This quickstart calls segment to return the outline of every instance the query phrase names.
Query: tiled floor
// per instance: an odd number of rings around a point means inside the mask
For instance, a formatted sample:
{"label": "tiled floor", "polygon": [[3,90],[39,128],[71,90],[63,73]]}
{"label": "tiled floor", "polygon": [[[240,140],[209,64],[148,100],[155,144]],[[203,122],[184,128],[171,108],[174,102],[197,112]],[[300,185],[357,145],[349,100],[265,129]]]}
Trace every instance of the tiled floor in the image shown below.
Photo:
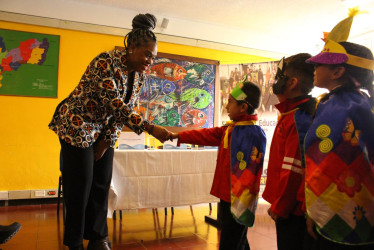
{"label": "tiled floor", "polygon": [[[117,212],[117,220],[108,219],[109,236],[115,250],[126,249],[180,249],[203,250],[218,249],[219,235],[219,231],[213,226],[205,223],[204,217],[209,214],[209,208],[208,204],[192,205],[192,212],[189,206],[174,208],[174,214],[172,217],[170,207],[166,217],[163,208],[159,208],[158,211],[150,209],[123,211],[121,221]],[[22,228],[19,233],[6,244],[0,245],[0,249],[9,250],[52,250],[57,249],[61,250],[66,249],[62,244],[63,232],[62,216],[57,217],[56,212],[56,205],[34,205],[32,206],[18,206],[0,207],[0,224],[3,225],[17,221],[22,224]],[[256,215],[255,227],[249,229],[248,236],[249,242],[252,250],[275,250],[276,246],[275,227],[273,222],[267,214],[268,205],[260,202]],[[216,215],[216,205],[213,205],[212,215]],[[85,247],[88,242],[84,241]]]}

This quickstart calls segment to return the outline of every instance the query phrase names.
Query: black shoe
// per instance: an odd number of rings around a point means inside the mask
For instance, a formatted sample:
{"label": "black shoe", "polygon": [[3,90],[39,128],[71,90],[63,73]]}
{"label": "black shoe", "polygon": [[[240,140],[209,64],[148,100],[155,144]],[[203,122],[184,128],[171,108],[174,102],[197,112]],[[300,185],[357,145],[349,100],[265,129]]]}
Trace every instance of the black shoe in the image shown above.
{"label": "black shoe", "polygon": [[0,244],[3,244],[10,240],[13,236],[15,236],[18,231],[20,230],[21,226],[19,223],[15,222],[13,224],[6,226],[1,226],[0,224]]}
{"label": "black shoe", "polygon": [[87,250],[111,250],[110,241],[109,243],[108,237],[105,237],[105,238],[97,240],[90,240],[87,247]]}

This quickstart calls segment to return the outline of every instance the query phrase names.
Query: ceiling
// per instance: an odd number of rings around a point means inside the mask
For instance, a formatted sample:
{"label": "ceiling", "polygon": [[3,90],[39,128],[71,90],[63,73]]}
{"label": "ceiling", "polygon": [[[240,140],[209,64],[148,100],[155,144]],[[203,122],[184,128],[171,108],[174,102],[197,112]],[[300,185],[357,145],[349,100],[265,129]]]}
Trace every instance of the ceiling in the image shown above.
{"label": "ceiling", "polygon": [[[214,0],[35,0],[31,1],[21,0],[0,0],[0,11],[10,13],[21,14],[20,19],[25,16],[50,18],[61,22],[70,21],[79,23],[101,25],[97,30],[112,30],[110,28],[131,29],[131,20],[137,13],[153,13],[159,20],[154,33],[164,35],[167,39],[159,40],[177,43],[183,38],[183,42],[188,41],[186,45],[205,47],[200,44],[209,43],[209,46],[223,51],[229,46],[241,49],[241,54],[258,55],[264,56],[267,52],[272,52],[271,58],[281,58],[281,56],[304,52],[315,54],[323,48],[322,36],[324,31],[328,32],[340,21],[347,17],[349,8],[358,5],[360,9],[373,12],[368,14],[362,14],[355,17],[351,30],[349,41],[356,42],[367,46],[373,50],[374,39],[374,0]],[[164,19],[168,20],[167,28],[162,28],[161,24]],[[5,15],[0,15],[1,20]]]}
{"label": "ceiling", "polygon": [[[324,43],[320,40],[323,31],[329,31],[341,20],[348,16],[348,8],[359,5],[361,10],[374,11],[374,1],[364,0],[359,1],[351,0],[239,0],[232,1],[224,0],[159,0],[155,1],[149,0],[74,0],[81,2],[137,11],[141,13],[150,12],[160,19],[168,18],[171,26],[174,20],[186,20],[205,25],[218,26],[230,35],[234,29],[239,35],[234,38],[221,38],[222,42],[246,47],[288,53],[296,53],[298,49],[310,52],[319,51]],[[368,33],[374,33],[374,14],[368,14],[358,15],[353,23],[350,38],[357,38],[365,36],[365,41]],[[214,37],[211,41],[219,42]],[[371,35],[369,43],[373,41]],[[164,33],[169,33],[167,28]],[[210,39],[204,37],[205,41]],[[193,28],[198,29],[199,25]]]}

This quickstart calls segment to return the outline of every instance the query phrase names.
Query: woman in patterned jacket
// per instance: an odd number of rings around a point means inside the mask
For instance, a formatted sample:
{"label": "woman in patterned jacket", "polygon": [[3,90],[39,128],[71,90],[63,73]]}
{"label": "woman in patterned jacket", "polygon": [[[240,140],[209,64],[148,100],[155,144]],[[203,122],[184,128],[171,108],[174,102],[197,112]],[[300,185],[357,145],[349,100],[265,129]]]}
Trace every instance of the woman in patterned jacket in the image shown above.
{"label": "woman in patterned jacket", "polygon": [[58,136],[61,144],[62,170],[62,175],[66,208],[66,217],[64,243],[71,249],[83,249],[83,238],[88,239],[88,249],[110,249],[107,238],[108,234],[107,221],[108,195],[112,174],[112,167],[114,151],[114,146],[123,127],[126,126],[138,134],[146,131],[154,136],[162,142],[169,137],[169,132],[162,127],[151,124],[133,110],[136,101],[145,78],[145,74],[157,54],[157,39],[152,31],[155,27],[157,19],[151,14],[140,14],[135,16],[132,22],[133,29],[124,37],[125,51],[116,50],[104,52],[93,59],[84,73],[78,85],[71,94],[58,105],[49,126]]}

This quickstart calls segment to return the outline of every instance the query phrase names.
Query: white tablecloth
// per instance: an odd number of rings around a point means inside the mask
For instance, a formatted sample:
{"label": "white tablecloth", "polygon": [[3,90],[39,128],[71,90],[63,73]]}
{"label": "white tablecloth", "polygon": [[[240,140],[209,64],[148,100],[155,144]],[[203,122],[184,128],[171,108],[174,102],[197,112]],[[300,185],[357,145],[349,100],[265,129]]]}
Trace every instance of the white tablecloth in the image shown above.
{"label": "white tablecloth", "polygon": [[203,203],[217,202],[219,200],[210,194],[211,185],[213,180],[217,156],[217,150],[116,150],[114,154],[113,174],[109,198],[109,208],[108,215],[111,215],[114,210],[143,208],[153,208],[177,206],[189,205]]}

